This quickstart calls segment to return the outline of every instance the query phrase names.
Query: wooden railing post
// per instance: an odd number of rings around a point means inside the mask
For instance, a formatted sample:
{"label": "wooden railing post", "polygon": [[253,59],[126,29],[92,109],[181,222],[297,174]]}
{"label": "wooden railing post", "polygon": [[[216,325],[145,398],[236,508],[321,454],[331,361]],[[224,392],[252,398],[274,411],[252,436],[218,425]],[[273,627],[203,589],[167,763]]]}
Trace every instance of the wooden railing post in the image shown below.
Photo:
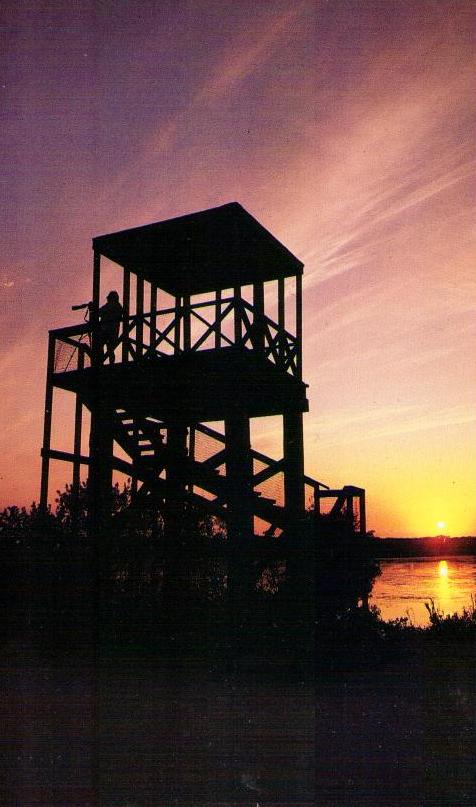
{"label": "wooden railing post", "polygon": [[155,350],[157,339],[157,287],[155,284],[151,284],[150,301],[150,351],[153,356],[155,354]]}
{"label": "wooden railing post", "polygon": [[191,318],[190,299],[190,295],[183,295],[183,336],[184,350],[190,350],[191,344]]}
{"label": "wooden railing post", "polygon": [[216,290],[215,305],[215,348],[218,349],[221,347],[221,301],[222,297],[221,290]]}
{"label": "wooden railing post", "polygon": [[144,306],[144,279],[138,275],[137,277],[136,296],[136,358],[140,358],[143,353],[143,328],[144,320],[143,322]]}
{"label": "wooden railing post", "polygon": [[176,295],[175,300],[175,310],[174,333],[174,353],[176,354],[180,353],[181,341],[181,297]]}
{"label": "wooden railing post", "polygon": [[296,347],[297,353],[297,374],[299,379],[302,379],[302,275],[296,275],[296,337],[297,343]]}
{"label": "wooden railing post", "polygon": [[127,363],[129,356],[129,327],[130,305],[130,271],[124,267],[123,272],[123,316],[122,339],[122,362]]}

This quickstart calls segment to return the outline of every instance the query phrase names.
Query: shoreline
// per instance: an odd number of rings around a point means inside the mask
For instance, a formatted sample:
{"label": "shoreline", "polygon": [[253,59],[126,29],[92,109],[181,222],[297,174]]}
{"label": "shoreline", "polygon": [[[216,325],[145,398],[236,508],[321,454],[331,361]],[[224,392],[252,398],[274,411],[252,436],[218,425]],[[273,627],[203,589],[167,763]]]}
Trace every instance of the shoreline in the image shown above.
{"label": "shoreline", "polygon": [[418,557],[426,557],[430,558],[452,556],[472,557],[476,556],[476,537],[458,537],[438,536],[436,537],[410,538],[371,538],[370,543],[370,549],[373,556],[378,560]]}

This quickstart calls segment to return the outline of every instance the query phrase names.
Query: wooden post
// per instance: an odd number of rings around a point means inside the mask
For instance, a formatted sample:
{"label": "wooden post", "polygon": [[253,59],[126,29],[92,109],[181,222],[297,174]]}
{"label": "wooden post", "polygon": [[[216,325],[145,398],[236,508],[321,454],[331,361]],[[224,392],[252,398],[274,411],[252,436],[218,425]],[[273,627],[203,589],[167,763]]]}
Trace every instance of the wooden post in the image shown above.
{"label": "wooden post", "polygon": [[222,297],[221,290],[217,290],[215,298],[215,321],[216,325],[215,334],[215,349],[219,349],[221,346],[221,301]]}
{"label": "wooden post", "polygon": [[353,494],[348,494],[346,497],[346,518],[348,526],[351,530],[354,530],[354,513],[353,508],[354,498]]}
{"label": "wooden post", "polygon": [[230,544],[234,545],[253,535],[253,510],[251,501],[252,489],[253,467],[250,443],[250,423],[247,415],[236,412],[225,419],[226,461],[226,471],[228,486],[228,503],[229,517],[228,530]]}
{"label": "wooden post", "polygon": [[365,493],[365,489],[359,493],[360,524],[360,535],[365,536],[367,531],[366,528],[366,508]]}
{"label": "wooden post", "polygon": [[[73,451],[74,455],[72,489],[72,520],[73,530],[77,526],[79,511],[80,488],[81,450],[82,426],[82,399],[78,390],[76,394],[75,409],[74,446]],[[81,345],[78,349],[78,371],[81,372],[84,368],[84,364],[85,354],[84,349]]]}
{"label": "wooden post", "polygon": [[297,362],[298,378],[302,380],[302,275],[300,274],[296,276],[296,328],[297,350]]}
{"label": "wooden post", "polygon": [[101,259],[100,252],[94,251],[93,262],[93,278],[92,301],[94,306],[97,312],[100,305],[100,257]]}
{"label": "wooden post", "polygon": [[278,349],[281,362],[284,362],[285,352],[285,339],[284,335],[285,327],[285,278],[278,278],[278,326],[279,330]]}
{"label": "wooden post", "polygon": [[151,355],[155,355],[155,348],[157,340],[157,336],[156,332],[157,328],[157,287],[155,284],[151,284],[150,299],[150,351]]}
{"label": "wooden post", "polygon": [[49,466],[50,461],[48,453],[50,449],[51,441],[52,412],[53,402],[53,379],[55,356],[55,337],[50,333],[48,344],[47,375],[46,383],[43,440],[41,477],[40,503],[40,507],[43,512],[46,512],[48,504]]}
{"label": "wooden post", "polygon": [[280,330],[285,330],[285,278],[278,278],[278,323]]}
{"label": "wooden post", "polygon": [[175,300],[175,318],[174,341],[174,354],[180,354],[181,336],[181,297],[176,295]]}
{"label": "wooden post", "polygon": [[303,418],[301,412],[288,411],[283,414],[283,452],[285,463],[285,476],[284,480],[285,496],[285,505],[290,517],[291,523],[295,522],[304,515],[305,507],[304,482],[304,458],[303,435]]}
{"label": "wooden post", "polygon": [[317,520],[320,516],[321,510],[320,502],[319,489],[319,485],[318,483],[314,485],[314,514]]}
{"label": "wooden post", "polygon": [[234,343],[237,347],[241,342],[242,329],[241,326],[242,322],[241,315],[241,288],[238,286],[234,288],[233,292],[234,302]]}
{"label": "wooden post", "polygon": [[130,305],[130,271],[124,267],[123,272],[123,324],[122,347],[122,362],[127,363],[129,356],[129,327]]}
{"label": "wooden post", "polygon": [[104,358],[102,354],[103,348],[98,328],[99,324],[100,290],[100,253],[94,250],[93,271],[93,291],[92,296],[93,308],[91,314],[90,320],[92,328],[92,350],[91,363],[92,367],[97,367],[102,364]]}
{"label": "wooden post", "polygon": [[[101,388],[96,384],[91,412],[89,477],[88,482],[88,498],[89,502],[88,513],[89,530],[90,536],[96,539],[103,534],[108,525],[111,513],[112,473],[113,448],[112,413],[109,405],[101,393]],[[96,372],[100,373],[100,367]]]}
{"label": "wooden post", "polygon": [[138,274],[136,284],[136,358],[140,358],[143,353],[143,329],[144,299],[144,280]]}
{"label": "wooden post", "polygon": [[254,336],[253,341],[253,348],[260,353],[264,352],[264,283],[253,284],[253,332]]}
{"label": "wooden post", "polygon": [[190,295],[183,295],[183,330],[184,332],[183,337],[184,349],[185,351],[190,350],[191,344],[191,320],[190,299]]}
{"label": "wooden post", "polygon": [[[196,436],[196,430],[192,425],[189,430],[189,444],[188,455],[191,462],[195,460]],[[194,493],[193,492],[193,483],[190,483],[188,489],[190,494]]]}

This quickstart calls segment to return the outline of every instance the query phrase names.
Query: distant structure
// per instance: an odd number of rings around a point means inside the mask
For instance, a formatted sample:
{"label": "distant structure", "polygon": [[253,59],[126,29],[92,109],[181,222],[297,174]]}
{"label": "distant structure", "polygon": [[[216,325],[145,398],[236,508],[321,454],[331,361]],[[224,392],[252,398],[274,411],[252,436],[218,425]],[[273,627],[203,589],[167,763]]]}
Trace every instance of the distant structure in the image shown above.
{"label": "distant structure", "polygon": [[[239,547],[253,541],[273,543],[294,534],[310,506],[318,517],[327,508],[327,518],[340,518],[365,533],[365,491],[352,485],[336,491],[304,474],[303,415],[309,408],[302,376],[302,263],[237,202],[219,207],[93,239],[92,315],[89,323],[50,331],[42,460],[41,505],[47,507],[50,460],[71,462],[73,491],[79,491],[81,466],[88,466],[91,530],[98,530],[110,517],[110,491],[115,470],[131,477],[135,506],[152,505],[162,513],[166,527],[172,535],[183,510],[191,500],[226,522],[229,545]],[[104,355],[97,312],[109,289],[101,289],[102,258],[122,268],[122,283],[116,283],[125,313],[113,363]],[[54,389],[68,390],[76,396],[73,451],[67,452],[51,447]],[[252,447],[250,421],[273,416],[281,417],[282,455],[275,460]],[[84,411],[90,414],[89,453],[82,453]]]}

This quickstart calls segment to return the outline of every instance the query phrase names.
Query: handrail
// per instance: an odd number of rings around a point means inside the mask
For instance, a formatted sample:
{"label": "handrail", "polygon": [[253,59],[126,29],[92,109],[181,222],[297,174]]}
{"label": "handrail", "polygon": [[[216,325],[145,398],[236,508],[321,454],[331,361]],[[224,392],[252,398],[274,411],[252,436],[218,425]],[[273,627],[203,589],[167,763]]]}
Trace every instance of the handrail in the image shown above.
{"label": "handrail", "polygon": [[[132,315],[124,318],[121,332],[116,347],[122,346],[122,361],[136,361],[139,357],[152,358],[181,353],[210,349],[210,340],[214,338],[214,349],[234,346],[261,353],[263,357],[288,374],[299,376],[297,338],[263,313],[257,312],[249,302],[240,297],[235,296],[167,308]],[[84,335],[100,332],[100,323],[88,323],[51,330],[50,334],[57,342],[64,342],[73,348],[78,347]],[[86,354],[91,355],[90,347],[82,342]],[[201,313],[208,308],[213,316]],[[74,342],[75,337],[79,337],[78,343]],[[191,323],[194,323],[191,337]]]}

